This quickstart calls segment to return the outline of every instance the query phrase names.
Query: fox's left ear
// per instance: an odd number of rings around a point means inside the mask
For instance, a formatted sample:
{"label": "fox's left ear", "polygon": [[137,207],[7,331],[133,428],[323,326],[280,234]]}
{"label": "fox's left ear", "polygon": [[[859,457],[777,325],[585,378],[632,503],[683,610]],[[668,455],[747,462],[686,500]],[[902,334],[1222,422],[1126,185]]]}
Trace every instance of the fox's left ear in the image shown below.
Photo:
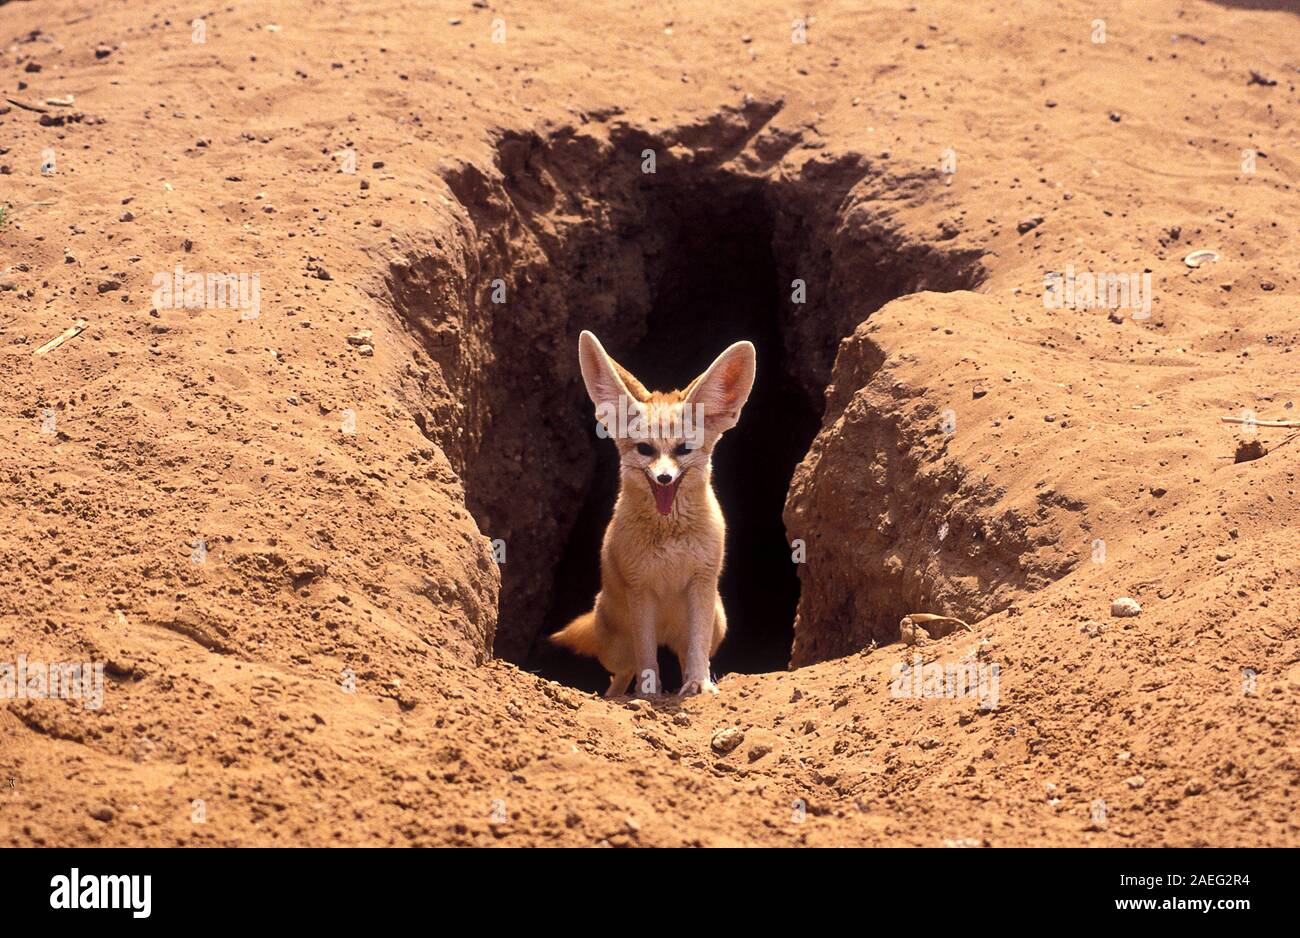
{"label": "fox's left ear", "polygon": [[730,346],[716,358],[709,368],[688,387],[686,404],[703,406],[705,430],[720,433],[736,425],[741,411],[751,392],[756,370],[756,351],[754,345],[746,340]]}

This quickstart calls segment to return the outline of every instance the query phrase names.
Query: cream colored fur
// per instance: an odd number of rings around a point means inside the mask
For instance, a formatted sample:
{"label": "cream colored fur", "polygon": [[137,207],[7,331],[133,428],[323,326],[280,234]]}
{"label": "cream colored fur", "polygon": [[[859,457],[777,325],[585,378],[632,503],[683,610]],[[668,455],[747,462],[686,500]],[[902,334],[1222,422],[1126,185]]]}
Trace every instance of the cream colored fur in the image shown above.
{"label": "cream colored fur", "polygon": [[[717,586],[724,560],[725,521],[711,486],[711,454],[721,434],[735,424],[755,380],[755,349],[749,341],[732,344],[684,392],[652,393],[610,357],[593,334],[583,331],[579,341],[579,359],[586,388],[620,453],[620,491],[601,551],[601,588],[592,611],[580,616],[551,638],[578,653],[597,657],[612,676],[606,696],[622,695],[634,679],[638,696],[660,693],[656,650],[665,644],[677,654],[683,673],[682,695],[717,691],[710,674],[710,660],[726,633],[727,621]],[[655,480],[671,479],[677,490],[668,515],[656,509]],[[643,420],[644,433],[626,432],[609,415],[619,405]],[[689,418],[704,415],[699,432],[690,432]],[[701,444],[682,452],[688,439]]]}

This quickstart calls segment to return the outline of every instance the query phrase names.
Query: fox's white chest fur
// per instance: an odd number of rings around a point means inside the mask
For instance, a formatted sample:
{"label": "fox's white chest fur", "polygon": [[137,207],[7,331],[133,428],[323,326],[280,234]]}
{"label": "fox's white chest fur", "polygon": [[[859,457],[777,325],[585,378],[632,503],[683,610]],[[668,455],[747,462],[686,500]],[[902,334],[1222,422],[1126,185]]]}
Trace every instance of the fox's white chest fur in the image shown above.
{"label": "fox's white chest fur", "polygon": [[[684,482],[684,489],[678,494],[672,517],[657,518],[635,491],[621,493],[608,529],[603,550],[630,586],[647,590],[660,598],[670,598],[683,591],[693,577],[721,571],[725,539],[725,521],[706,475],[697,486]],[[637,481],[625,479],[624,485],[635,485]]]}

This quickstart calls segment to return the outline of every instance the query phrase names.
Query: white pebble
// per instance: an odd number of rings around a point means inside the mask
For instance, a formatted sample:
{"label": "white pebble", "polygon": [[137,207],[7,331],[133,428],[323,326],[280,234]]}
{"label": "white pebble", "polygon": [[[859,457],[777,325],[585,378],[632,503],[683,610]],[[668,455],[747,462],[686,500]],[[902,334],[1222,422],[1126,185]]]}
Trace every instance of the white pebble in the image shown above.
{"label": "white pebble", "polygon": [[1117,617],[1130,617],[1139,615],[1142,609],[1136,600],[1126,597],[1121,597],[1112,601],[1111,608],[1111,615]]}

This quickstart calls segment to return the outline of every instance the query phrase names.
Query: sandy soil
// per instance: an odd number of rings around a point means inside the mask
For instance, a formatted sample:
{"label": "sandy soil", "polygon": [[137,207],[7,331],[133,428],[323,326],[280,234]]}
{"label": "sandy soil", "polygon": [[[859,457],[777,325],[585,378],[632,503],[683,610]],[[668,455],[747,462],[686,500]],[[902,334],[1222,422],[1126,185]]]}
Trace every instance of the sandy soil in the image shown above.
{"label": "sandy soil", "polygon": [[[226,5],[202,14],[149,0],[2,2],[0,10],[0,549],[0,662],[104,662],[103,702],[12,698],[0,710],[0,844],[201,845],[1294,845],[1300,842],[1300,598],[1296,431],[1220,423],[1221,416],[1300,420],[1300,314],[1296,260],[1300,17],[1291,3],[808,3],[805,43],[781,4],[415,3]],[[599,454],[580,408],[575,335],[593,327],[616,353],[666,330],[652,292],[762,217],[778,281],[806,280],[809,304],[778,312],[789,380],[816,404],[819,431],[795,473],[783,517],[789,537],[806,541],[791,670],[723,675],[717,698],[605,701],[512,664],[529,661]],[[1045,277],[1067,271],[1151,274],[1151,310],[1046,307]],[[923,664],[998,668],[997,707],[894,680],[915,655]],[[258,277],[242,309],[158,296],[176,269]],[[906,612],[954,614],[974,627],[914,647],[898,640]],[[683,257],[674,217],[708,235]],[[722,204],[739,206],[732,228],[703,221]],[[1112,617],[1118,597],[1137,600],[1140,616]],[[1267,454],[1236,462],[1238,445],[1256,440]],[[1202,248],[1219,259],[1193,269],[1183,258]],[[85,330],[40,351],[80,319]]]}

